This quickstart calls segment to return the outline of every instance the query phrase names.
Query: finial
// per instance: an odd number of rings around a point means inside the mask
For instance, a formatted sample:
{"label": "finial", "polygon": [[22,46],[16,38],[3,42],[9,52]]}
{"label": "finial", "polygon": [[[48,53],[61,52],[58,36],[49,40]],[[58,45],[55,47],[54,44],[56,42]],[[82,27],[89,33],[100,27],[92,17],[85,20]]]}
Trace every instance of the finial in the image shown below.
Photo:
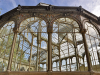
{"label": "finial", "polygon": [[83,12],[83,10],[82,6],[79,6],[79,8],[77,10],[81,12]]}
{"label": "finial", "polygon": [[21,5],[19,3],[18,8],[17,10],[21,10]]}

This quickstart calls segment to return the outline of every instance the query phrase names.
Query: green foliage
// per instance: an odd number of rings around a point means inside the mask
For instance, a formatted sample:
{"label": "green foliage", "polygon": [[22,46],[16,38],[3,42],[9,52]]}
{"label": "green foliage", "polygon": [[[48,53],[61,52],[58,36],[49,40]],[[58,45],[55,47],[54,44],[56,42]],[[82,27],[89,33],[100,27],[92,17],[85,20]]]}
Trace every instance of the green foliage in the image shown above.
{"label": "green foliage", "polygon": [[[14,34],[10,32],[10,29],[4,28],[4,29],[0,30],[0,58],[4,58],[8,60],[9,59],[9,55],[10,55],[11,47],[12,45]],[[12,61],[16,62],[16,63],[20,63],[20,59],[23,63],[27,63],[29,61],[24,59],[25,56],[22,49],[20,48],[20,46],[17,46],[20,45],[20,40],[19,40],[19,37],[17,37],[17,39],[16,39],[15,48],[14,48],[14,54],[13,54],[13,58]],[[7,63],[2,64],[4,65],[4,67],[7,67]],[[14,69],[14,66],[12,66],[12,69]],[[22,53],[23,53],[23,54]],[[3,67],[2,68],[3,68]]]}

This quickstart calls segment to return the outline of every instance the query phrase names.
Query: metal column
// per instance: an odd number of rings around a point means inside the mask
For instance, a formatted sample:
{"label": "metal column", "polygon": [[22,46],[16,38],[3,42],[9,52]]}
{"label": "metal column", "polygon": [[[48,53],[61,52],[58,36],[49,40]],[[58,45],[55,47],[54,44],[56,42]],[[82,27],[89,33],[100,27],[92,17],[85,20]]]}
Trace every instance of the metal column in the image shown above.
{"label": "metal column", "polygon": [[[31,63],[32,53],[33,41],[34,37],[33,39],[33,35],[32,36],[31,46],[30,53],[29,65],[29,70],[30,72]],[[33,34],[33,33],[32,32],[32,34]]]}
{"label": "metal column", "polygon": [[[46,72],[48,69],[48,56],[46,58]],[[48,43],[46,41],[47,47],[48,50]],[[47,55],[48,55],[48,51],[47,50]]]}
{"label": "metal column", "polygon": [[39,45],[38,43],[37,50],[37,56],[36,65],[36,69],[38,72],[38,61],[39,49]]}
{"label": "metal column", "polygon": [[91,63],[89,53],[87,44],[85,36],[86,30],[84,28],[81,32],[83,37],[83,39],[85,50],[87,61],[88,67],[88,71],[89,71],[93,70],[91,68]]}
{"label": "metal column", "polygon": [[52,35],[51,37],[52,33],[50,32],[48,32],[48,72],[52,72],[52,46],[51,48],[52,37],[51,39]]}
{"label": "metal column", "polygon": [[15,29],[14,34],[12,45],[9,58],[7,69],[7,71],[11,71],[11,67],[13,56],[15,46],[17,34],[17,31]]}
{"label": "metal column", "polygon": [[40,56],[39,58],[39,52],[41,40],[41,21],[39,21],[38,29],[37,38],[37,55],[36,66],[37,72],[39,69],[38,68],[39,60]]}

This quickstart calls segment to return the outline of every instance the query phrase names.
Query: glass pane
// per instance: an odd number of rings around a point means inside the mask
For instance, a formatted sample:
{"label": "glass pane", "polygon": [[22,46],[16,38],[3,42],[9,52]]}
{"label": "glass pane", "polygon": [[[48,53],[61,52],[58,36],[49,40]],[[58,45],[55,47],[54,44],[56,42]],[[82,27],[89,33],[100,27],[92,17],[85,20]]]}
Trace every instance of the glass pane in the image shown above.
{"label": "glass pane", "polygon": [[7,70],[8,62],[9,58],[12,45],[13,37],[13,30],[15,23],[12,21],[11,21],[7,23],[0,29],[0,72],[5,71]]}
{"label": "glass pane", "polygon": [[92,69],[95,71],[100,71],[100,60],[99,62],[100,58],[100,46],[99,45],[100,41],[100,37],[98,32],[95,27],[91,24],[87,22],[85,23],[85,27],[87,30],[86,35],[86,39],[88,47],[90,57],[91,61],[90,65],[91,64],[92,65]]}
{"label": "glass pane", "polygon": [[54,22],[53,27],[53,32],[73,32],[73,29],[75,29],[75,32],[79,32],[79,26],[77,22],[69,18],[61,18],[59,19],[58,19]]}
{"label": "glass pane", "polygon": [[53,71],[86,71],[88,70],[86,58],[84,46],[82,35],[79,32],[79,26],[77,22],[69,18],[59,18],[61,19],[57,19],[54,23],[53,26],[52,41],[52,61]]}
{"label": "glass pane", "polygon": [[35,17],[30,17],[32,18],[29,18],[25,20],[20,24],[19,33],[17,34],[17,38],[14,53],[12,65],[12,71],[47,71],[47,65],[48,67],[47,58],[47,44],[48,40],[47,27],[45,21],[39,18]]}

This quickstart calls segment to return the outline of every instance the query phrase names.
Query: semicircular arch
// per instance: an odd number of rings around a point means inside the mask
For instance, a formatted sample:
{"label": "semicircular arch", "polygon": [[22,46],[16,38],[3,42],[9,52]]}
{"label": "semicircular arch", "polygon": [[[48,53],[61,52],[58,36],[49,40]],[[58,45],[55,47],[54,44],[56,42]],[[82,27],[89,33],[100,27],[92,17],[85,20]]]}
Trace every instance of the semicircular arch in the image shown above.
{"label": "semicircular arch", "polygon": [[73,20],[76,21],[79,26],[80,30],[81,28],[82,30],[83,26],[79,19],[73,16],[69,15],[59,15],[55,17],[54,17],[52,21],[53,24],[57,19],[64,18],[68,18]]}

